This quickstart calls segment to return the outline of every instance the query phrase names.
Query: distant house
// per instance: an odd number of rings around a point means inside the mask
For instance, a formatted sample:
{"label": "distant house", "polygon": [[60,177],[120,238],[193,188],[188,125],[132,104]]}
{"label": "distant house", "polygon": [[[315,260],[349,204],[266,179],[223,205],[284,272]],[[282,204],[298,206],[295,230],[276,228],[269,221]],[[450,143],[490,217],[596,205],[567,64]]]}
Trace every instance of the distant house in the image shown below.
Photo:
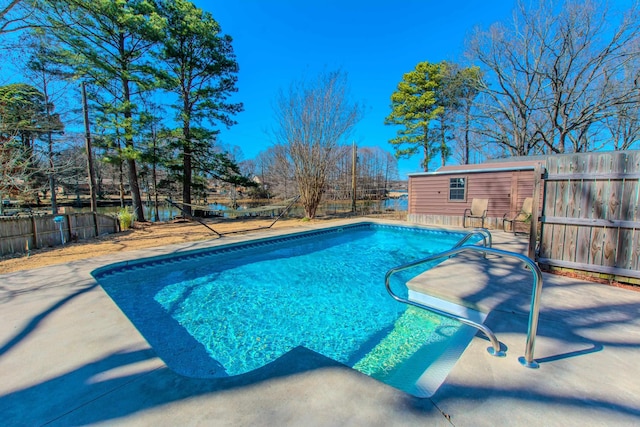
{"label": "distant house", "polygon": [[[467,165],[445,166],[434,172],[426,172],[409,174],[408,191],[409,195],[408,210],[408,221],[416,223],[430,225],[462,226],[462,219],[465,209],[470,208],[474,198],[488,199],[487,217],[484,227],[491,228],[502,228],[503,215],[519,211],[526,197],[532,197],[534,184],[534,168],[541,160],[518,160],[514,161]],[[480,226],[479,222],[471,226]]]}

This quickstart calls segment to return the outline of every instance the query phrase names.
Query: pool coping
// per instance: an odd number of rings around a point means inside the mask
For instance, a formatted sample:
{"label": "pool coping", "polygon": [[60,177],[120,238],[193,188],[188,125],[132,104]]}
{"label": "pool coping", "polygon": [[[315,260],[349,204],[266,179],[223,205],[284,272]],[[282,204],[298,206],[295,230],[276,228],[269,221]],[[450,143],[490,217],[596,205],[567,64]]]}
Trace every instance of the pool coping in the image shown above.
{"label": "pool coping", "polygon": [[[292,232],[280,229],[212,241],[168,246],[98,258],[0,276],[3,326],[0,333],[0,410],[8,424],[88,425],[118,422],[125,425],[182,424],[255,425],[453,425],[632,425],[640,423],[640,368],[637,363],[640,352],[640,293],[546,274],[536,358],[542,362],[539,370],[524,369],[517,361],[523,350],[527,319],[517,299],[512,307],[509,300],[490,313],[486,321],[509,351],[505,359],[492,358],[486,351],[488,342],[477,334],[436,394],[431,399],[418,399],[299,348],[276,366],[272,366],[242,381],[191,380],[171,373],[126,318],[95,283],[89,272],[107,264],[148,256],[175,253],[227,243]],[[494,245],[505,250],[523,248],[525,241],[499,232],[494,233]],[[520,280],[513,265],[500,266],[515,281]],[[463,285],[474,277],[459,268]],[[314,230],[314,224],[300,228]]]}

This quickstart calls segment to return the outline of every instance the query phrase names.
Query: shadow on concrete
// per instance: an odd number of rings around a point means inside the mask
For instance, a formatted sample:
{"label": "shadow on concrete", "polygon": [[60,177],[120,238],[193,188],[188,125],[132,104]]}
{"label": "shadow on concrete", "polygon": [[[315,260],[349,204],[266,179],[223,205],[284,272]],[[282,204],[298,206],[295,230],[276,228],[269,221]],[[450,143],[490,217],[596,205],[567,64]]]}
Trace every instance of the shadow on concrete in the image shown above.
{"label": "shadow on concrete", "polygon": [[[467,400],[475,406],[481,406],[483,401],[492,400],[503,400],[510,403],[505,403],[505,408],[514,408],[514,402],[553,402],[554,406],[569,408],[571,407],[595,412],[603,410],[635,417],[640,417],[640,409],[631,405],[626,405],[616,401],[616,396],[611,396],[607,399],[586,398],[578,392],[574,395],[561,395],[536,391],[526,388],[475,387],[465,383],[455,383],[448,380],[438,391],[437,407],[441,407],[447,404],[447,400],[458,401]],[[419,404],[411,408],[415,411],[423,411],[423,405]],[[456,420],[454,415],[452,420],[455,425]],[[540,425],[545,425],[542,420]],[[578,425],[589,425],[580,423]],[[512,425],[521,425],[517,423]],[[560,423],[559,425],[567,425]]]}
{"label": "shadow on concrete", "polygon": [[[538,336],[545,336],[555,338],[567,343],[587,344],[588,349],[574,350],[537,358],[538,363],[546,363],[564,358],[580,356],[600,351],[606,346],[626,348],[640,348],[640,338],[634,334],[622,334],[613,336],[610,331],[618,330],[640,320],[640,294],[631,291],[593,283],[567,280],[559,276],[543,273],[542,295],[540,303]],[[532,282],[533,274],[520,263],[502,258],[485,259],[475,255],[462,258],[461,262],[466,266],[470,266],[477,273],[465,279],[466,284],[476,284],[472,287],[464,286],[468,291],[452,290],[457,286],[450,286],[455,299],[463,299],[470,307],[488,305],[493,307],[485,322],[496,334],[514,332],[527,334],[526,321],[521,329],[515,329],[515,324],[507,322],[496,322],[496,319],[512,316],[527,320],[531,308]],[[454,257],[445,268],[459,268]],[[437,296],[442,296],[447,290],[438,289]],[[444,263],[432,270],[444,267]],[[504,248],[509,246],[501,244],[500,249]],[[524,350],[524,341],[522,347],[518,352]],[[543,323],[549,327],[543,328]]]}
{"label": "shadow on concrete", "polygon": [[[302,347],[297,347],[272,363],[249,373],[233,377],[210,379],[189,378],[178,374],[165,367],[148,370],[128,375],[116,375],[118,371],[125,372],[127,367],[157,357],[151,349],[112,354],[103,359],[83,366],[75,370],[32,386],[0,397],[0,409],[5,425],[84,425],[114,420],[139,412],[178,401],[247,387],[251,389],[279,378],[291,377],[313,371],[318,375],[328,372],[346,372],[358,376],[362,375],[326,357]],[[434,407],[428,400],[407,397],[411,405],[424,411],[433,411]],[[276,404],[280,398],[272,389],[270,395],[264,394],[263,399],[273,399]],[[408,403],[401,398],[400,402],[403,406]],[[248,412],[252,408],[238,408]],[[42,402],[38,406],[33,402]]]}
{"label": "shadow on concrete", "polygon": [[[73,293],[58,301],[47,309],[35,316],[20,330],[10,339],[0,347],[0,356],[2,356],[9,351],[32,332],[50,315],[77,297],[94,289],[99,284],[95,283],[94,284],[83,288]],[[36,292],[41,289],[38,288],[29,290],[28,292]]]}

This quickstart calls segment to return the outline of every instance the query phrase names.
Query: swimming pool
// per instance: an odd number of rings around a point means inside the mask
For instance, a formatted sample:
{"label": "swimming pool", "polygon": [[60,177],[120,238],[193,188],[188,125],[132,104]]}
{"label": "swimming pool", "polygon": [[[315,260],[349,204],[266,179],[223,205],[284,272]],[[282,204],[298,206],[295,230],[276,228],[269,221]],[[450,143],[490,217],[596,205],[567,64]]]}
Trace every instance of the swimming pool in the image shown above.
{"label": "swimming pool", "polygon": [[[384,274],[392,267],[451,248],[464,234],[417,228],[365,223],[306,232],[107,266],[93,272],[94,277],[170,368],[186,376],[208,378],[242,375],[265,366],[296,347],[302,346],[417,396],[431,395],[444,379],[449,369],[474,335],[475,330],[456,321],[398,303],[388,295],[384,285]],[[400,273],[395,287],[406,295],[405,282],[425,270]]]}

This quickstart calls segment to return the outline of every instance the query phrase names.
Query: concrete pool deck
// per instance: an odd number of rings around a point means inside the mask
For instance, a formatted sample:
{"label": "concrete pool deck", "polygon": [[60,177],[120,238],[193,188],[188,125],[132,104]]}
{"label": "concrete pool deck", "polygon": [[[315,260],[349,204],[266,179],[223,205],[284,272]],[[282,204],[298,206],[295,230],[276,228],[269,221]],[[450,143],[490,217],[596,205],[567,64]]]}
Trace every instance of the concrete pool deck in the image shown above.
{"label": "concrete pool deck", "polygon": [[[437,274],[448,279],[443,287],[431,278],[441,297],[463,298],[476,306],[494,308],[485,321],[508,351],[505,358],[492,357],[486,350],[490,343],[478,333],[435,395],[427,399],[418,399],[301,347],[297,348],[268,366],[245,375],[223,379],[191,379],[172,372],[90,275],[93,269],[119,261],[135,259],[317,228],[311,226],[289,230],[276,230],[100,257],[44,268],[0,275],[0,412],[2,425],[217,425],[280,425],[331,426],[340,425],[531,426],[640,425],[640,292],[545,274],[535,355],[540,369],[522,368],[517,359],[524,354],[531,289],[531,274],[515,262],[481,260],[477,256],[452,265],[443,265]],[[500,231],[493,233],[495,248],[522,252],[527,242]]]}

